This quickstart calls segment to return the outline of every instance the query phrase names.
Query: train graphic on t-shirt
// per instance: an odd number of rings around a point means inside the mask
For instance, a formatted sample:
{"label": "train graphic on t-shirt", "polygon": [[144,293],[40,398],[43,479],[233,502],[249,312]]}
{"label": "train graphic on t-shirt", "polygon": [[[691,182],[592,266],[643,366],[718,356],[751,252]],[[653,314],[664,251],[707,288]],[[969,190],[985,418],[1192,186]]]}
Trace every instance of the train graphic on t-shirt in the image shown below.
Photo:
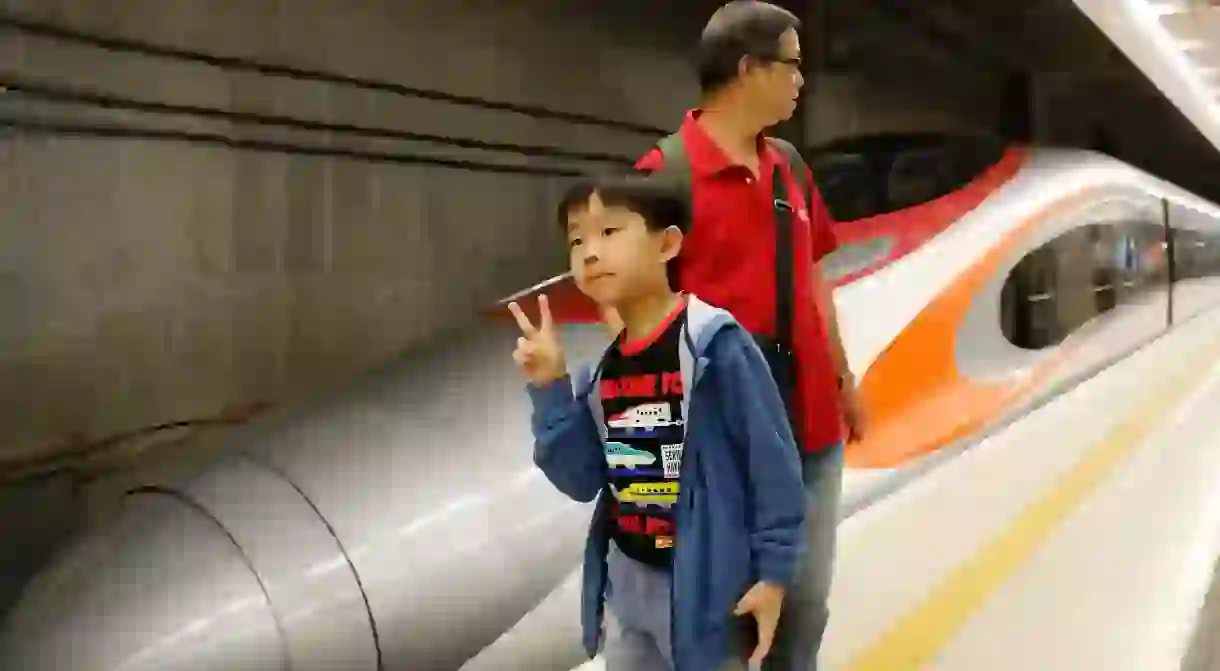
{"label": "train graphic on t-shirt", "polygon": [[612,468],[622,468],[635,469],[641,466],[651,465],[656,462],[656,456],[649,452],[633,448],[621,442],[607,442],[605,449],[607,464]]}
{"label": "train graphic on t-shirt", "polygon": [[681,426],[681,420],[674,420],[671,415],[670,405],[666,402],[657,402],[638,405],[608,418],[607,424],[610,429],[619,429],[631,434],[648,434],[659,428]]}
{"label": "train graphic on t-shirt", "polygon": [[610,484],[611,491],[617,500],[624,503],[630,503],[640,506],[653,506],[668,508],[677,502],[679,487],[678,482],[652,482],[648,483],[634,483],[621,490]]}

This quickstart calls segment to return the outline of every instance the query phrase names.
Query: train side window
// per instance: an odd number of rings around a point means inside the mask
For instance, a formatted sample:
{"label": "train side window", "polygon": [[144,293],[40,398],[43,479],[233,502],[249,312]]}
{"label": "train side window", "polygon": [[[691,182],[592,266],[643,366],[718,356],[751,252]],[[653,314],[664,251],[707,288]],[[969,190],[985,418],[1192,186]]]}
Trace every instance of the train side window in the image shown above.
{"label": "train side window", "polygon": [[1016,346],[1026,349],[1040,349],[1056,344],[1061,338],[1056,322],[1056,304],[1059,262],[1057,258],[1058,248],[1064,245],[1063,236],[1026,254],[1012,270],[1006,280],[1002,291],[1001,326],[1006,338]]}
{"label": "train side window", "polygon": [[1174,321],[1182,321],[1213,307],[1219,300],[1215,288],[1220,281],[1220,221],[1206,214],[1194,211],[1177,204],[1170,204],[1170,212],[1173,271],[1172,314]]}
{"label": "train side window", "polygon": [[1173,229],[1175,279],[1180,282],[1194,279],[1213,278],[1220,278],[1220,221],[1216,221],[1217,232],[1212,234],[1186,229]]}
{"label": "train side window", "polygon": [[1132,221],[1121,226],[1122,239],[1116,253],[1115,260],[1118,266],[1118,275],[1122,284],[1123,295],[1133,299],[1149,290],[1162,291],[1167,286],[1169,278],[1169,261],[1165,243],[1165,228],[1159,224],[1149,221]]}
{"label": "train side window", "polygon": [[1129,221],[1087,225],[1066,232],[1027,254],[1012,270],[1005,281],[1001,297],[1001,328],[1006,338],[1018,347],[1035,350],[1057,345],[1082,326],[1117,307],[1142,301],[1149,292],[1166,290],[1168,269],[1164,252],[1164,228],[1154,221],[1134,219]]}

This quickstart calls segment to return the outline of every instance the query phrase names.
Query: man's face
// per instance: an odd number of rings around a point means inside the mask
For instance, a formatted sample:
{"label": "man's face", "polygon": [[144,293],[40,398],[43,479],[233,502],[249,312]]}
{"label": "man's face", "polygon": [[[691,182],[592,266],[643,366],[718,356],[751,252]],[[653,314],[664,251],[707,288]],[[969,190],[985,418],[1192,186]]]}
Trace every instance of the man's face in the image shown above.
{"label": "man's face", "polygon": [[598,195],[594,194],[586,207],[574,211],[569,215],[568,236],[571,272],[579,289],[600,305],[613,307],[641,292],[651,290],[659,282],[666,282],[666,262],[676,256],[681,243],[681,233],[675,229],[650,232],[641,216],[625,208],[604,206]]}
{"label": "man's face", "polygon": [[760,114],[766,117],[771,124],[777,124],[790,118],[794,112],[804,81],[800,71],[801,57],[799,38],[795,30],[789,29],[781,35],[776,59],[758,60],[743,78],[750,100],[754,102]]}

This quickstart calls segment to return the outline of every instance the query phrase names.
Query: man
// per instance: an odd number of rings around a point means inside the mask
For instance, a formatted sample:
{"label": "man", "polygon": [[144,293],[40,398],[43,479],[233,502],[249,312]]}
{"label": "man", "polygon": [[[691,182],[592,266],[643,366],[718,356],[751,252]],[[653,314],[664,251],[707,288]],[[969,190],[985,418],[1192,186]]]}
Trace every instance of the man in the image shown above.
{"label": "man", "polygon": [[[798,18],[786,10],[762,1],[736,0],[720,8],[707,23],[698,48],[698,74],[703,97],[699,108],[688,112],[678,133],[690,172],[693,223],[678,265],[678,286],[733,314],[746,329],[757,336],[776,337],[776,209],[773,205],[773,174],[782,175],[791,207],[792,274],[793,292],[790,338],[795,372],[791,401],[795,433],[802,452],[807,511],[807,545],[797,582],[785,599],[782,619],[764,669],[788,671],[813,669],[829,615],[826,603],[831,580],[843,462],[844,432],[856,440],[864,434],[864,416],[842,346],[830,287],[816,263],[837,246],[828,212],[806,171],[807,184],[799,184],[784,152],[763,138],[764,130],[792,117],[802,84]],[[657,147],[640,160],[636,167],[649,173],[664,169],[664,153]]]}

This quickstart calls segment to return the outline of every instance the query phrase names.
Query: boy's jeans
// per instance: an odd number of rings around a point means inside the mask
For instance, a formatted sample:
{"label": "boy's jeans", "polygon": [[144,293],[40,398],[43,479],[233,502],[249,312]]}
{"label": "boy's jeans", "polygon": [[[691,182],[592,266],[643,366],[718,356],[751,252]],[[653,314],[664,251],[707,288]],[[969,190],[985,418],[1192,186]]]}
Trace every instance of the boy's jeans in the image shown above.
{"label": "boy's jeans", "polygon": [[845,446],[840,443],[803,457],[803,468],[807,508],[806,527],[806,543],[796,585],[788,592],[772,648],[762,667],[764,671],[816,671],[818,651],[830,616],[827,604],[832,577]]}
{"label": "boy's jeans", "polygon": [[[612,541],[607,562],[609,583],[607,635],[604,653],[607,671],[671,671],[673,667],[670,642],[670,581],[673,575],[627,558]],[[729,659],[722,666],[707,671],[747,671],[745,661]]]}

